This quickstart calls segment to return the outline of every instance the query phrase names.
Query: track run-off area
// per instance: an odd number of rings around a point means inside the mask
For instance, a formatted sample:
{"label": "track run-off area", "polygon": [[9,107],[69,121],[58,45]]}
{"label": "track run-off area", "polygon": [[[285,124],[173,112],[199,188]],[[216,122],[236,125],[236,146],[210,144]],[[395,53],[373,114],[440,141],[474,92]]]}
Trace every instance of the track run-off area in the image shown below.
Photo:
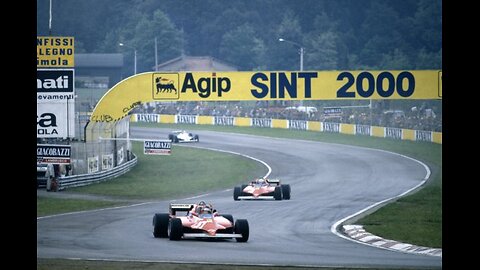
{"label": "track run-off area", "polygon": [[[272,178],[278,178],[291,186],[291,199],[279,201],[233,201],[233,188],[227,190],[198,195],[194,197],[165,201],[153,201],[127,206],[45,217],[37,219],[37,258],[66,258],[163,262],[216,263],[256,265],[396,268],[442,268],[442,257],[399,252],[363,245],[338,236],[331,231],[332,224],[377,203],[399,195],[419,185],[428,173],[424,165],[410,158],[390,152],[352,146],[301,140],[286,139],[198,130],[201,142],[183,145],[229,151],[252,157],[266,163],[265,174]],[[194,203],[202,200],[212,203],[221,214],[231,214],[236,219],[247,219],[250,227],[250,237],[247,243],[238,243],[233,240],[211,241],[191,240],[173,241],[163,238],[154,238],[152,234],[152,218],[155,213],[167,212],[170,203]],[[130,138],[166,139],[170,129],[131,127]]]}

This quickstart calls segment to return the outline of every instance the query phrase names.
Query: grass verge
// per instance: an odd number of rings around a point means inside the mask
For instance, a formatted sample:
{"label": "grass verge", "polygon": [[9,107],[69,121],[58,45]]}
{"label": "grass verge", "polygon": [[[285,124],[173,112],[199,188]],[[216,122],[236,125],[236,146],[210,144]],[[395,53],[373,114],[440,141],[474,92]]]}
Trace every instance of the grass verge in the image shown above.
{"label": "grass verge", "polygon": [[239,183],[243,183],[248,179],[266,174],[267,168],[257,162],[247,158],[237,155],[202,149],[172,145],[172,155],[168,156],[143,154],[143,144],[139,142],[133,142],[132,147],[138,158],[138,163],[131,171],[115,179],[92,185],[68,189],[64,192],[84,193],[115,197],[126,199],[145,199],[166,200],[174,198],[230,188]]}
{"label": "grass verge", "polygon": [[37,196],[37,217],[45,216],[64,213],[96,209],[117,206],[126,204],[125,202],[101,201],[97,201],[78,199],[71,199],[57,198],[45,197]]}

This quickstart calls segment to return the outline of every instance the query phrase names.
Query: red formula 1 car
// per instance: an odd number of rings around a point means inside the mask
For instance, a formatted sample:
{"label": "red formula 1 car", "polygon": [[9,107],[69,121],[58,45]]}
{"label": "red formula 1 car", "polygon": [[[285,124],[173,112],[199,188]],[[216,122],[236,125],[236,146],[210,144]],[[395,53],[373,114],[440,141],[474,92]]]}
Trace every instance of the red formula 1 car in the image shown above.
{"label": "red formula 1 car", "polygon": [[[168,237],[171,240],[179,240],[183,238],[219,238],[230,239],[235,238],[237,242],[244,242],[248,241],[249,235],[249,228],[248,221],[244,219],[238,219],[234,222],[233,216],[226,214],[219,214],[211,205],[202,201],[197,204],[170,204],[169,213],[156,213],[153,218],[153,235],[157,238],[164,238]],[[179,211],[187,213],[184,215],[176,215]]]}
{"label": "red formula 1 car", "polygon": [[279,179],[272,179],[260,178],[251,182],[247,185],[238,186],[234,188],[233,196],[234,200],[249,199],[268,199],[283,200],[281,199],[290,200],[290,193],[291,189],[289,184],[281,184]]}

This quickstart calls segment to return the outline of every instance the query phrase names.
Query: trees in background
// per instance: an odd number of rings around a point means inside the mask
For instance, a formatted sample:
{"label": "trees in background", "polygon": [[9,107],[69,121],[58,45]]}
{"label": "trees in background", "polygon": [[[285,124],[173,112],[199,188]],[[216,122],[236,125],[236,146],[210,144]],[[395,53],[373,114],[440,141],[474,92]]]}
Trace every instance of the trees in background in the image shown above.
{"label": "trees in background", "polygon": [[[279,37],[302,44],[305,49],[304,70],[366,69],[442,69],[442,0],[340,0],[336,1],[320,0],[184,0],[180,1],[172,0],[81,0],[53,0],[52,35],[75,36],[76,52],[95,53],[121,52],[126,54],[125,63],[133,66],[133,51],[117,45],[122,42],[137,49],[138,72],[152,71],[155,59],[154,42],[157,37],[159,63],[177,57],[182,53],[195,56],[213,56],[237,66],[242,70],[299,70],[299,49],[291,44],[277,41]],[[48,35],[48,10],[49,0],[37,0],[37,35]]]}

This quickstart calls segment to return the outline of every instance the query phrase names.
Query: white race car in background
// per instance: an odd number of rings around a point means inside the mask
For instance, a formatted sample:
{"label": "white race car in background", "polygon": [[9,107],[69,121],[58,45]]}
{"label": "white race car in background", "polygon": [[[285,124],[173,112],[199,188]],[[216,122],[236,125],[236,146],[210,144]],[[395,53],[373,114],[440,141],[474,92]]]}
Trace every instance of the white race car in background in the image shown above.
{"label": "white race car in background", "polygon": [[176,143],[183,142],[199,142],[199,138],[198,134],[194,134],[186,131],[184,130],[176,130],[178,131],[173,131],[168,135],[168,139],[172,142]]}

